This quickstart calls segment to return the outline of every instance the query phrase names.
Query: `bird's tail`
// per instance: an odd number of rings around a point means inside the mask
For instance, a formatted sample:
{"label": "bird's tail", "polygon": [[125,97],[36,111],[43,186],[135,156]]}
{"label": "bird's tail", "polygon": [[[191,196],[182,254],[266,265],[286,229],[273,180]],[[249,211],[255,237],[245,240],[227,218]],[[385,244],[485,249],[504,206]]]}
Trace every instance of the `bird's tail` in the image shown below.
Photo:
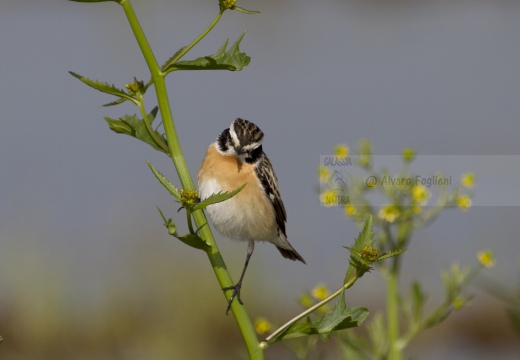
{"label": "bird's tail", "polygon": [[291,249],[285,249],[277,246],[277,248],[280,252],[284,258],[287,258],[294,261],[298,260],[306,264],[305,260],[301,257],[301,256],[292,246],[288,244],[290,248]]}

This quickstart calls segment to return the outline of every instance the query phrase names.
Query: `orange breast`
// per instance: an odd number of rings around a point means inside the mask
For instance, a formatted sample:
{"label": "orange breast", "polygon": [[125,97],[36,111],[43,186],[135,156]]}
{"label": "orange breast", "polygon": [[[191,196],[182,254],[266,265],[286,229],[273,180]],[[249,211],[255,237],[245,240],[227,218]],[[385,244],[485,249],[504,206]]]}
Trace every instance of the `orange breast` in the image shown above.
{"label": "orange breast", "polygon": [[[233,191],[247,182],[247,186],[232,198],[221,203],[208,206],[207,210],[214,224],[221,233],[230,238],[248,240],[270,240],[277,236],[277,228],[273,205],[264,193],[254,171],[254,165],[243,164],[236,157],[220,155],[213,144],[208,149],[198,174],[199,187],[205,181],[216,181],[221,191]],[[208,196],[211,194],[201,194],[201,196]]]}

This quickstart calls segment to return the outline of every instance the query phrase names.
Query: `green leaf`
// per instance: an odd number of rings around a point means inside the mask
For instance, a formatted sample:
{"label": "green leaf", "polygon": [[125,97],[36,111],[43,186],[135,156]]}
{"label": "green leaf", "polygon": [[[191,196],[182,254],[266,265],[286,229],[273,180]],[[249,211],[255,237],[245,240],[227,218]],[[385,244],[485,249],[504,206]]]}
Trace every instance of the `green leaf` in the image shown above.
{"label": "green leaf", "polygon": [[506,309],[509,316],[510,321],[518,335],[520,335],[520,308],[510,307]]}
{"label": "green leaf", "polygon": [[367,349],[371,349],[370,353],[374,355],[374,358],[381,359],[387,358],[388,350],[388,337],[384,317],[382,312],[378,312],[372,316],[370,323],[366,324],[365,327],[370,341],[364,344],[362,348]]}
{"label": "green leaf", "polygon": [[200,202],[194,205],[191,209],[191,211],[194,211],[198,209],[204,209],[208,206],[217,203],[225,201],[234,196],[242,190],[247,184],[248,183],[246,183],[242,185],[242,186],[235,190],[230,192],[220,192],[216,194],[213,194]]}
{"label": "green leaf", "polygon": [[104,118],[108,124],[110,129],[117,133],[126,134],[126,135],[135,136],[135,132],[133,128],[125,122],[121,120],[116,120],[106,117],[104,117]]}
{"label": "green leaf", "polygon": [[190,246],[201,250],[208,251],[211,249],[210,245],[205,242],[202,238],[195,234],[187,234],[183,236],[174,236],[178,239],[184,243]]}
{"label": "green leaf", "polygon": [[373,240],[374,234],[372,228],[372,220],[373,220],[370,214],[367,219],[361,232],[352,247],[357,253],[361,253],[362,249],[366,247],[373,247]]}
{"label": "green leaf", "polygon": [[166,72],[166,68],[167,69],[175,64],[179,59],[176,58],[186,49],[186,46],[183,46],[174,53],[174,55],[169,58],[161,68],[162,72]]}
{"label": "green leaf", "polygon": [[425,301],[426,303],[427,296],[423,291],[421,286],[419,282],[415,281],[412,285],[411,297],[413,306],[413,313],[414,319],[415,321],[419,321],[422,317]]}
{"label": "green leaf", "polygon": [[200,57],[194,60],[180,61],[172,63],[175,57],[175,55],[167,62],[162,70],[165,73],[178,70],[221,70],[240,71],[250,63],[250,57],[243,52],[240,52],[239,45],[246,32],[244,32],[227,51],[228,40],[226,40],[215,54],[208,56]]}
{"label": "green leaf", "polygon": [[[180,202],[181,201],[181,197],[180,192],[168,179],[157,170],[155,168],[150,162],[147,162],[151,170],[155,176],[159,181],[170,193],[173,196]],[[164,215],[163,218],[164,220]]]}
{"label": "green leaf", "polygon": [[70,74],[80,80],[87,85],[97,90],[105,93],[123,98],[132,102],[137,105],[138,101],[134,98],[121,89],[116,88],[115,85],[111,85],[108,83],[104,83],[97,81],[92,80],[71,71],[69,71]]}
{"label": "green leaf", "polygon": [[178,236],[177,232],[177,228],[175,224],[171,218],[167,219],[166,218],[163,213],[161,209],[157,206],[156,206],[163,220],[163,223],[164,225],[168,230],[169,235],[176,236]]}
{"label": "green leaf", "polygon": [[[127,99],[125,98],[120,98],[112,102],[105,104],[102,105],[102,107],[106,107],[118,105],[123,103],[127,101]],[[142,90],[142,94],[144,94],[149,87],[153,84],[153,80],[151,77],[150,79],[147,83]]]}
{"label": "green leaf", "polygon": [[344,292],[342,292],[339,297],[332,311],[325,315],[316,326],[317,330],[321,337],[325,340],[329,339],[332,332],[349,328],[356,327],[368,317],[368,309],[361,307],[347,309],[344,298]]}
{"label": "green leaf", "polygon": [[231,9],[247,14],[257,14],[261,12],[259,11],[253,10],[249,10],[236,6],[235,6]]}
{"label": "green leaf", "polygon": [[120,98],[112,102],[108,103],[102,105],[102,107],[106,107],[118,105],[123,103],[127,101],[128,100],[124,98]]}
{"label": "green leaf", "polygon": [[272,344],[282,340],[287,339],[295,338],[309,335],[317,333],[315,328],[313,326],[311,321],[308,316],[305,322],[297,322],[287,328],[282,332],[275,337],[266,342]]}
{"label": "green leaf", "polygon": [[[145,122],[136,115],[126,115],[118,120],[107,117],[103,117],[111,129],[115,132],[125,134],[136,138],[148,144],[158,151],[167,153],[163,148],[156,143],[148,131]],[[151,126],[158,112],[158,107],[154,107],[148,116],[148,120]],[[154,130],[156,136],[164,142],[165,148],[167,144],[167,141],[162,133]]]}
{"label": "green leaf", "polygon": [[[171,218],[167,219],[159,207],[157,208],[164,222],[165,227],[168,229],[168,233],[181,241],[186,244],[197,249],[208,251],[210,250],[211,246],[196,234],[187,234],[183,236],[178,235],[176,226]],[[161,178],[174,188],[176,188],[163,176],[149,163],[148,164],[158,179]]]}
{"label": "green leaf", "polygon": [[346,273],[345,282],[354,272],[357,273],[358,278],[364,275],[363,274],[371,269],[370,264],[365,261],[361,256],[362,251],[365,247],[372,248],[373,246],[373,240],[374,234],[372,228],[372,217],[370,214],[365,222],[365,223],[363,228],[355,242],[352,247],[347,247],[350,253],[350,257],[349,261],[350,265]]}
{"label": "green leaf", "polygon": [[377,262],[378,261],[390,258],[398,255],[408,250],[408,248],[402,248],[404,249],[399,249],[382,255],[377,258]]}
{"label": "green leaf", "polygon": [[359,326],[368,316],[368,309],[361,307],[347,309],[344,300],[344,296],[343,294],[336,304],[333,310],[322,318],[313,323],[308,316],[305,321],[295,323],[273,338],[269,339],[268,343],[272,344],[283,340],[317,334],[324,340],[329,339],[332,332]]}

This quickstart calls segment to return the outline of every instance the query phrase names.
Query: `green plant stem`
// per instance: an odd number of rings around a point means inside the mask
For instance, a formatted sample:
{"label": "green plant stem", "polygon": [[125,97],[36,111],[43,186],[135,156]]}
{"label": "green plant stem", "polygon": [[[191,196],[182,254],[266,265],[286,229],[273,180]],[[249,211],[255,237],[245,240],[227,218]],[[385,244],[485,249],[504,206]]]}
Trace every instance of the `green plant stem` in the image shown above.
{"label": "green plant stem", "polygon": [[[167,91],[164,77],[141,27],[129,0],[123,0],[119,3],[123,8],[149,69],[156,88],[157,99],[169,148],[169,152],[183,188],[193,190],[195,187],[184,158],[174,124],[173,118],[168,100]],[[232,303],[231,309],[246,345],[250,358],[256,360],[263,360],[263,351],[260,347],[252,323],[243,306],[236,301]],[[207,254],[221,288],[233,286],[232,280],[209,227],[204,225],[199,234],[211,247]],[[199,228],[207,222],[204,214],[200,209],[193,213],[196,224]],[[224,292],[227,300],[231,294],[231,290]],[[198,37],[199,41],[212,27]]]}
{"label": "green plant stem", "polygon": [[[404,347],[408,345],[416,336],[424,330],[428,328],[439,321],[439,318],[444,318],[451,310],[452,305],[454,298],[449,297],[440,305],[425,319],[408,331],[403,337],[400,343]],[[468,275],[460,285],[459,294],[465,289],[472,283],[483,268],[483,266],[479,266]]]}
{"label": "green plant stem", "polygon": [[193,42],[186,47],[174,57],[171,61],[172,64],[178,61],[190,50],[199,42],[211,31],[221,18],[223,14],[224,11],[220,11],[216,18],[213,21]]}
{"label": "green plant stem", "polygon": [[399,344],[399,294],[398,290],[399,280],[398,282],[399,274],[399,257],[394,257],[392,265],[389,272],[387,274],[388,289],[387,290],[387,330],[389,346],[388,360],[402,360],[402,348]]}
{"label": "green plant stem", "polygon": [[283,325],[275,331],[260,344],[261,346],[266,347],[268,346],[268,341],[277,336],[291,326],[309,314],[313,312],[322,306],[326,304],[338,296],[344,291],[349,288],[355,283],[358,278],[355,274],[349,281],[345,282],[343,286],[327,297],[306,310],[289,321]]}

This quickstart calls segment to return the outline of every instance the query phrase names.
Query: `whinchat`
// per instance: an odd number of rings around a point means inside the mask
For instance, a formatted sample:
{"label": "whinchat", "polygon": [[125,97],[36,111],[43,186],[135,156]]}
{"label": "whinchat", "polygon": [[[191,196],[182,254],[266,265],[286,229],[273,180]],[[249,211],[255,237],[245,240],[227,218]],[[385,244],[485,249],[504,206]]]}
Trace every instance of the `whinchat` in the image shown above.
{"label": "whinchat", "polygon": [[285,228],[286,216],[285,208],[279,192],[277,177],[269,160],[262,148],[263,132],[252,122],[238,118],[218,136],[217,140],[208,147],[198,173],[198,183],[199,193],[202,199],[222,191],[232,191],[247,183],[246,187],[233,197],[223,202],[207,206],[206,210],[217,230],[223,235],[232,239],[248,241],[246,261],[239,280],[235,285],[222,290],[234,289],[226,310],[226,314],[230,309],[232,301],[236,296],[241,305],[240,291],[244,275],[254,248],[254,241],[268,241],[276,246],[284,258],[306,262],[287,240]]}

